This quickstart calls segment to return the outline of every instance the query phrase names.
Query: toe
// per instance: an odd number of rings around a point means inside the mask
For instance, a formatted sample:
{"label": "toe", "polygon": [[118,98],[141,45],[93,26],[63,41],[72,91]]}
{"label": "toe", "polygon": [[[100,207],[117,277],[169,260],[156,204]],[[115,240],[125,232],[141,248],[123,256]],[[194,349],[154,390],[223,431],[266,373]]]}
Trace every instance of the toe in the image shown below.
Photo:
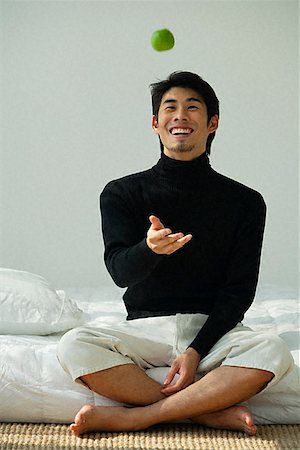
{"label": "toe", "polygon": [[80,430],[79,428],[76,424],[72,424],[70,425],[70,429],[76,436],[80,436],[81,432],[80,434]]}

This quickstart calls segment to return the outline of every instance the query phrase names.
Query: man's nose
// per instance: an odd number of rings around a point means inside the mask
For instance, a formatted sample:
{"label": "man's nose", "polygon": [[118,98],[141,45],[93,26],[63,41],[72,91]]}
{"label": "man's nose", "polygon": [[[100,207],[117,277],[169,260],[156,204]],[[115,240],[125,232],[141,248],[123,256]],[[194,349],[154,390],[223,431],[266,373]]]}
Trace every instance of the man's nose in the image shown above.
{"label": "man's nose", "polygon": [[181,107],[178,107],[176,111],[175,120],[187,120],[188,116],[187,118],[187,112],[185,108]]}

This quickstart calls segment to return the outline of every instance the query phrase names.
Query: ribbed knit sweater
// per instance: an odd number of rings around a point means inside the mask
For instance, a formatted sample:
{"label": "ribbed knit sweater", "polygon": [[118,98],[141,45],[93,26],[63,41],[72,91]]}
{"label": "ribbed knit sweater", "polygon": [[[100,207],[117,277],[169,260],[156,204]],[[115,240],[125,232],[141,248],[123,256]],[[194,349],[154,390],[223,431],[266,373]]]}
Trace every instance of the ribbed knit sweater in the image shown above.
{"label": "ribbed knit sweater", "polygon": [[[168,315],[179,313],[203,313],[209,316],[205,324],[190,344],[203,358],[220,338],[242,320],[254,297],[257,283],[266,211],[264,200],[258,192],[218,173],[211,168],[208,156],[204,154],[191,161],[180,161],[172,159],[162,153],[158,163],[151,169],[112,181],[105,187],[100,197],[103,236],[105,247],[104,259],[107,268],[116,285],[127,288],[123,297],[129,320],[144,317]],[[149,217],[153,213],[163,224],[174,232],[191,233],[193,237],[185,246],[169,256],[155,254],[146,244],[146,235],[150,226]]]}

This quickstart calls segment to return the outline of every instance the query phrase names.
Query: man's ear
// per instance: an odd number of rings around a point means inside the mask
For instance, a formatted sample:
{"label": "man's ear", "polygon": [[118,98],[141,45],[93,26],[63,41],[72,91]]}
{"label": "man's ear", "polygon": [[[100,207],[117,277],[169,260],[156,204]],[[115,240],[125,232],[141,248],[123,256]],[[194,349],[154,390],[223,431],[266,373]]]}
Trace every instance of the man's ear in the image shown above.
{"label": "man's ear", "polygon": [[213,115],[210,120],[208,125],[208,129],[209,133],[212,133],[217,130],[219,121],[219,119],[218,115]]}
{"label": "man's ear", "polygon": [[156,118],[154,114],[152,117],[152,128],[156,134],[159,134],[157,129],[158,127],[158,123]]}

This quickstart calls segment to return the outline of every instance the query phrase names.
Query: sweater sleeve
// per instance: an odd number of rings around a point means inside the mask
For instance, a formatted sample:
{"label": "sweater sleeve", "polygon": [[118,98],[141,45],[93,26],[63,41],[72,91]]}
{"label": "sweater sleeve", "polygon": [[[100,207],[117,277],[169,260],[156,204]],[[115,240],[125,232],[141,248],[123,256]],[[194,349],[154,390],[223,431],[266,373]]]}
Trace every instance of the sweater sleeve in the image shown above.
{"label": "sweater sleeve", "polygon": [[204,325],[193,341],[189,346],[193,348],[204,358],[217,341],[240,322],[253,301],[257,284],[266,214],[266,206],[262,197],[259,195],[259,201],[255,203],[255,208],[249,208],[240,226],[228,264],[225,282],[220,289],[213,309]]}
{"label": "sweater sleeve", "polygon": [[115,182],[110,182],[103,191],[100,197],[100,206],[102,221],[102,229],[105,249],[104,260],[109,273],[116,284],[121,287],[128,287],[140,282],[149,276],[149,275],[159,263],[163,256],[155,254],[148,246],[146,242],[146,236],[147,230],[139,231],[142,227],[137,227],[137,222],[136,211],[130,207],[130,202],[126,195],[126,186],[120,186]]}

